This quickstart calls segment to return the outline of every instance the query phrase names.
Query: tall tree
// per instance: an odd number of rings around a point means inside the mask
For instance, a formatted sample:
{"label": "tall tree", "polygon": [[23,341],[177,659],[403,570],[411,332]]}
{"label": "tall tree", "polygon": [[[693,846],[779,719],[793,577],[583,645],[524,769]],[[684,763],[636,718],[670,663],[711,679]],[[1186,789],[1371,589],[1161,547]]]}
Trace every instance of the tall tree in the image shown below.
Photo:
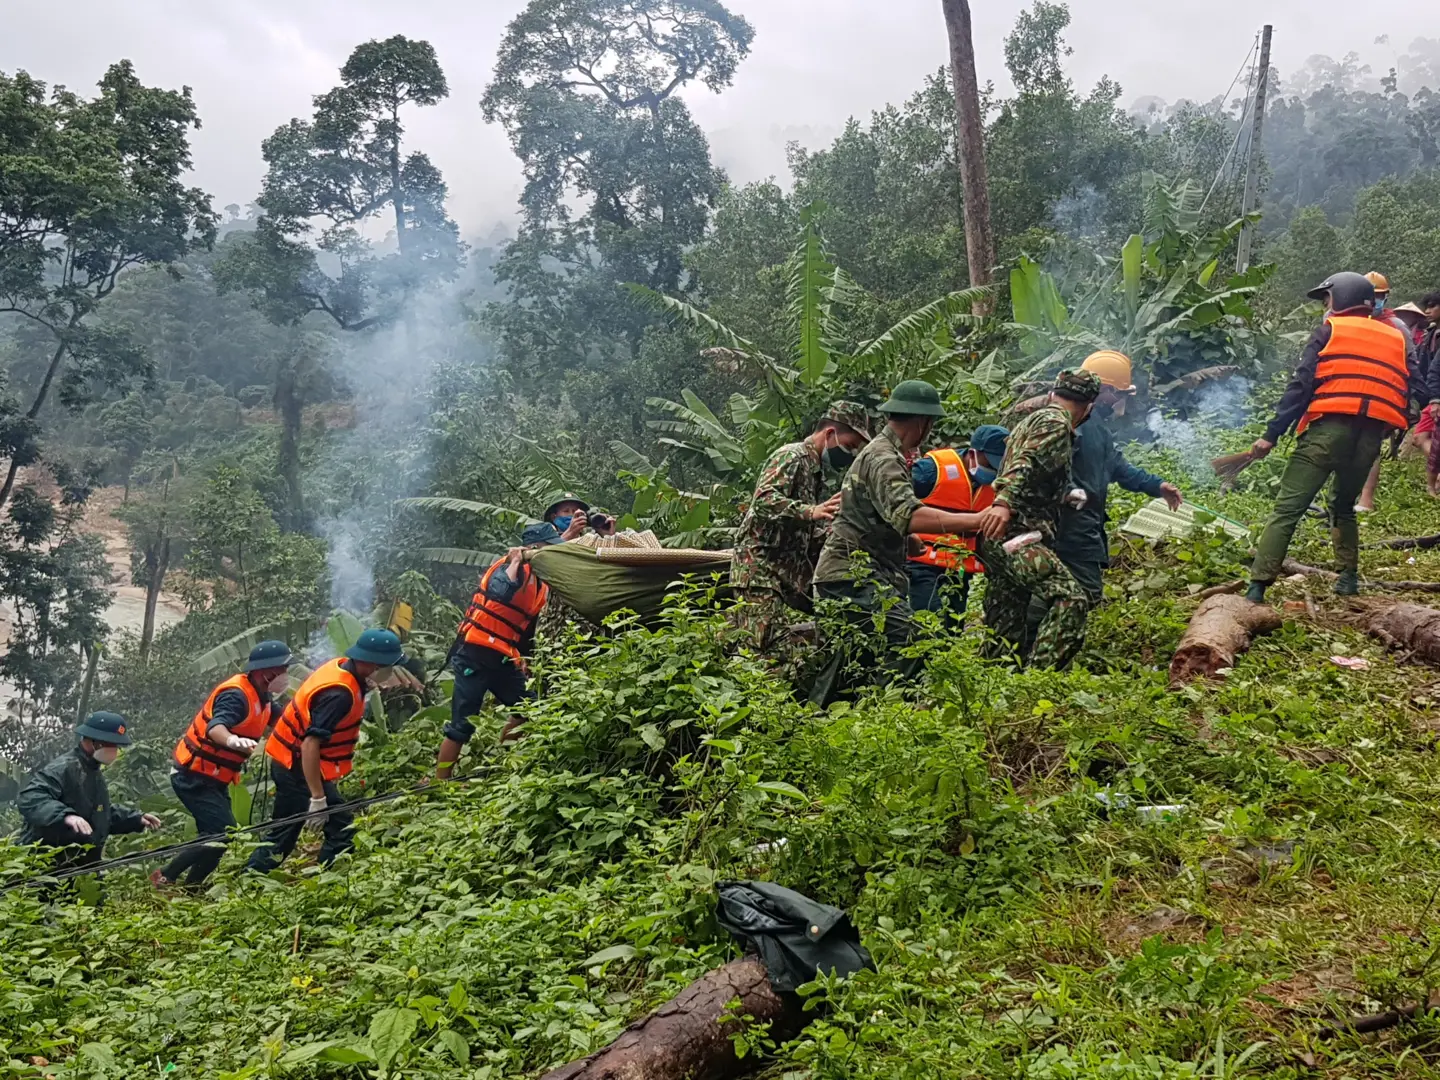
{"label": "tall tree", "polygon": [[512,301],[496,313],[510,354],[535,366],[566,369],[590,362],[612,363],[616,345],[634,359],[649,319],[629,302],[618,285],[633,281],[673,295],[693,287],[684,270],[682,254],[702,237],[724,179],[711,162],[707,142],[678,93],[696,81],[717,93],[729,85],[754,36],[750,25],[715,0],[532,0],[507,30],[482,106],[486,120],[503,125],[526,172],[520,235],[508,248],[496,275],[512,289]]}
{"label": "tall tree", "polygon": [[[423,152],[405,150],[403,114],[411,107],[431,107],[449,95],[448,85],[431,44],[398,36],[357,46],[341,70],[341,85],[315,98],[312,120],[292,119],[261,144],[268,168],[258,203],[263,212],[252,235],[238,234],[215,270],[222,289],[251,289],[262,309],[276,322],[295,323],[311,312],[323,312],[341,329],[355,331],[396,321],[426,283],[452,278],[463,260],[457,229],[445,212],[446,187],[440,172]],[[384,216],[394,225],[393,250],[381,256],[361,232],[367,224]]]}
{"label": "tall tree", "polygon": [[[970,282],[975,287],[991,283],[995,251],[991,226],[989,193],[985,159],[983,114],[980,105],[969,0],[941,0],[949,39],[960,152],[960,166],[964,192],[964,218]],[[984,301],[984,310],[989,311],[989,301]]]}
{"label": "tall tree", "polygon": [[84,321],[113,290],[126,270],[147,263],[173,263],[196,246],[209,246],[216,233],[216,217],[206,194],[181,182],[191,163],[189,134],[200,123],[188,88],[172,91],[143,86],[128,60],[109,68],[92,100],[60,88],[48,93],[45,85],[23,72],[0,76],[0,264],[0,314],[15,314],[34,334],[21,342],[36,359],[11,372],[14,386],[28,396],[29,406],[2,419],[11,458],[0,489],[0,506],[9,501],[20,468],[40,459],[39,418],[54,394],[68,408],[78,410],[105,393],[152,373],[149,359],[120,329],[91,327]]}

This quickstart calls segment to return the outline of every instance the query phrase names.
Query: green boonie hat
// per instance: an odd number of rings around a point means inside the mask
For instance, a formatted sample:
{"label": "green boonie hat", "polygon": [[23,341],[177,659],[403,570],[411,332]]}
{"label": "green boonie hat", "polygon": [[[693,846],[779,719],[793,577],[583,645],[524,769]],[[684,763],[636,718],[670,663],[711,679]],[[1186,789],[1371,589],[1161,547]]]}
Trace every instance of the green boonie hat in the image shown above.
{"label": "green boonie hat", "polygon": [[864,406],[853,402],[841,400],[833,403],[822,418],[823,421],[830,421],[844,425],[867,439],[873,438],[870,416]]}
{"label": "green boonie hat", "polygon": [[127,730],[129,724],[124,717],[116,712],[98,711],[91,714],[75,729],[78,735],[104,744],[123,747],[132,745],[133,740]]}
{"label": "green boonie hat", "polygon": [[589,504],[574,493],[565,492],[553,501],[545,510],[541,516],[542,521],[548,522],[550,519],[563,504],[570,502],[578,504],[580,508],[588,514],[590,510]]}
{"label": "green boonie hat", "polygon": [[258,643],[251,651],[243,669],[247,673],[264,670],[288,668],[294,659],[290,649],[283,641],[269,640]]}
{"label": "green boonie hat", "polygon": [[891,414],[945,417],[945,412],[938,390],[928,382],[921,380],[907,380],[894,387],[888,400],[878,408],[881,413]]}
{"label": "green boonie hat", "polygon": [[1101,393],[1103,385],[1099,377],[1093,372],[1082,369],[1066,369],[1057,375],[1053,389],[1056,395],[1081,403],[1089,403],[1095,401]]}

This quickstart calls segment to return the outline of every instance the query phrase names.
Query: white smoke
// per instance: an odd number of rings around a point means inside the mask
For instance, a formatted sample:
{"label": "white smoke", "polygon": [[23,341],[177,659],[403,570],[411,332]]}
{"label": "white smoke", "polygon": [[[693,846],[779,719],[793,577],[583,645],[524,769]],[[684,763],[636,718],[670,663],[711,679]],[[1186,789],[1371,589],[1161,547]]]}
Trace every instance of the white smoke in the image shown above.
{"label": "white smoke", "polygon": [[1213,435],[1219,430],[1233,430],[1248,421],[1247,401],[1252,387],[1250,381],[1242,377],[1232,377],[1204,384],[1193,396],[1187,407],[1185,418],[1166,414],[1156,407],[1146,416],[1146,427],[1154,437],[1158,447],[1175,454],[1191,481],[1201,481],[1214,476],[1209,464],[1220,449]]}

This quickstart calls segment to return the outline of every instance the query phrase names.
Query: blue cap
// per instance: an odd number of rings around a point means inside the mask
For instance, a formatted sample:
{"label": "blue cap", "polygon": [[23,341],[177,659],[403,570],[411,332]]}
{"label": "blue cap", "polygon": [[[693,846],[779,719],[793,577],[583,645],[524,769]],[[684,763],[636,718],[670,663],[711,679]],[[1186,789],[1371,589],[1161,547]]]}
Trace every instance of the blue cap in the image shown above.
{"label": "blue cap", "polygon": [[925,499],[933,492],[938,482],[938,465],[934,459],[928,456],[922,456],[916,460],[911,470],[912,488],[917,498]]}
{"label": "blue cap", "polygon": [[970,448],[984,454],[997,469],[1006,454],[1010,431],[1001,425],[985,424],[976,428],[970,439]]}
{"label": "blue cap", "polygon": [[527,526],[522,533],[521,542],[522,546],[527,547],[563,543],[563,537],[553,524],[546,522]]}
{"label": "blue cap", "polygon": [[78,735],[100,743],[122,747],[131,745],[133,740],[128,731],[128,722],[121,714],[105,711],[98,711],[91,714],[76,729]]}
{"label": "blue cap", "polygon": [[345,654],[347,659],[388,667],[403,662],[405,658],[400,640],[396,634],[388,630],[378,629],[368,629],[363,632],[355,643]]}

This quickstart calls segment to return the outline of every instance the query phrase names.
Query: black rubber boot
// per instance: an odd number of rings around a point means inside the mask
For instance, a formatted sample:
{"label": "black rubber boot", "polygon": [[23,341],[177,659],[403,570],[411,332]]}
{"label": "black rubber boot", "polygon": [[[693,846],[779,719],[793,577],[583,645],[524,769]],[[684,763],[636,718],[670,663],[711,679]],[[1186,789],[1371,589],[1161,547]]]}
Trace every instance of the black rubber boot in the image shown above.
{"label": "black rubber boot", "polygon": [[1359,595],[1360,588],[1357,570],[1347,570],[1339,573],[1334,588],[1335,596],[1348,597]]}
{"label": "black rubber boot", "polygon": [[1253,603],[1264,603],[1266,590],[1271,582],[1252,581],[1249,586],[1245,595],[1246,599]]}

